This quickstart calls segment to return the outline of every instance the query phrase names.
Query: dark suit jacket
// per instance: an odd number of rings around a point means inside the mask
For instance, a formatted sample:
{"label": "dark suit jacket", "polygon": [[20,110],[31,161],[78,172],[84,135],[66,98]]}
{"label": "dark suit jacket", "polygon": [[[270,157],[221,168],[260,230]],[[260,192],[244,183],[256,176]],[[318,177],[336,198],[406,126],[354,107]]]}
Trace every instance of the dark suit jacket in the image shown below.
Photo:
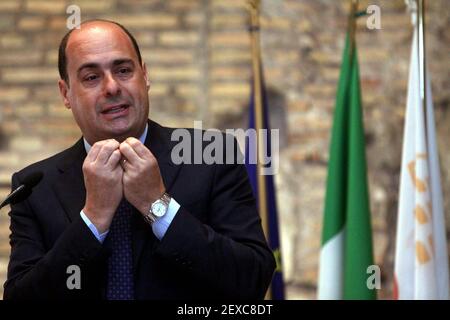
{"label": "dark suit jacket", "polygon": [[[135,294],[135,299],[258,299],[263,298],[272,276],[275,264],[271,250],[267,246],[244,165],[202,165],[173,164],[170,157],[171,151],[176,142],[171,141],[172,129],[163,127],[149,120],[149,129],[145,144],[157,158],[167,191],[181,206],[162,240],[158,240],[136,209],[132,219],[133,236],[132,247]],[[4,299],[103,299],[105,294],[107,262],[109,250],[97,240],[79,215],[85,203],[85,191],[82,168],[86,152],[81,138],[74,146],[52,157],[32,165],[13,175],[11,187],[16,188],[27,174],[34,171],[42,171],[44,176],[27,200],[12,206],[10,214],[11,220],[11,253],[4,293]],[[66,282],[71,273],[66,273],[69,265],[79,265],[81,272],[81,289],[68,290]]]}

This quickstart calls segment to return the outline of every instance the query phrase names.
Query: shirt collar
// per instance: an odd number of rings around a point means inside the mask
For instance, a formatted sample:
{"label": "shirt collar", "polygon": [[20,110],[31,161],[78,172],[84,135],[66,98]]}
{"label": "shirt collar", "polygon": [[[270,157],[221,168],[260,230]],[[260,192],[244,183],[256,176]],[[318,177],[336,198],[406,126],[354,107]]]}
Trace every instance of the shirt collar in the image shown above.
{"label": "shirt collar", "polygon": [[[148,128],[148,124],[146,124],[143,134],[142,134],[139,139],[144,145],[147,134]],[[91,146],[83,136],[84,146],[87,154],[88,153],[90,152]]]}

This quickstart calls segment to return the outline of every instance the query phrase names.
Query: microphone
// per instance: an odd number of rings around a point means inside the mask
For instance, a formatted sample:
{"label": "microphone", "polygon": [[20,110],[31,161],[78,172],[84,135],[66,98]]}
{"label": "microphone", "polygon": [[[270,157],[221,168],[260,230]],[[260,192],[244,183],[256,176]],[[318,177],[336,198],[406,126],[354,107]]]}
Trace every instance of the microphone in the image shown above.
{"label": "microphone", "polygon": [[22,184],[9,194],[6,198],[0,205],[0,209],[9,204],[15,204],[20,202],[26,199],[32,192],[32,188],[40,182],[44,174],[40,171],[36,171],[38,172],[33,172],[26,176],[23,181]]}

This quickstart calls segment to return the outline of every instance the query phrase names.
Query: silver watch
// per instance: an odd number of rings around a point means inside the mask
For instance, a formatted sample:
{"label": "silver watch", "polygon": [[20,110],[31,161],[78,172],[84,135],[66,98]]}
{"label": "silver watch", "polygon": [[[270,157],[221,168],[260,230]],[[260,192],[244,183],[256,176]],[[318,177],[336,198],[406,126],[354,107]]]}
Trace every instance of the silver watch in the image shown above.
{"label": "silver watch", "polygon": [[162,217],[167,213],[168,208],[171,198],[169,194],[165,193],[161,196],[161,197],[152,203],[149,210],[147,214],[144,215],[144,219],[149,223],[151,224]]}

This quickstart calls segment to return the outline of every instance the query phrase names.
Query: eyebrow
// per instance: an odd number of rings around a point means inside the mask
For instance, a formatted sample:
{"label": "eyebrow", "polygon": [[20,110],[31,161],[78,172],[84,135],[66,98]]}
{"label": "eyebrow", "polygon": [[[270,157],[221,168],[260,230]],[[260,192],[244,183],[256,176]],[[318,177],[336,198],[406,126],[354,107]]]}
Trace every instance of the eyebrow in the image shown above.
{"label": "eyebrow", "polygon": [[[100,67],[100,64],[98,63],[92,62],[88,62],[83,64],[78,68],[77,73],[78,74],[80,74],[83,69],[90,68],[96,68]],[[134,67],[134,61],[131,59],[125,58],[121,58],[123,59],[119,59],[113,60],[112,65],[113,66],[121,65],[122,64],[127,63],[131,63]]]}

